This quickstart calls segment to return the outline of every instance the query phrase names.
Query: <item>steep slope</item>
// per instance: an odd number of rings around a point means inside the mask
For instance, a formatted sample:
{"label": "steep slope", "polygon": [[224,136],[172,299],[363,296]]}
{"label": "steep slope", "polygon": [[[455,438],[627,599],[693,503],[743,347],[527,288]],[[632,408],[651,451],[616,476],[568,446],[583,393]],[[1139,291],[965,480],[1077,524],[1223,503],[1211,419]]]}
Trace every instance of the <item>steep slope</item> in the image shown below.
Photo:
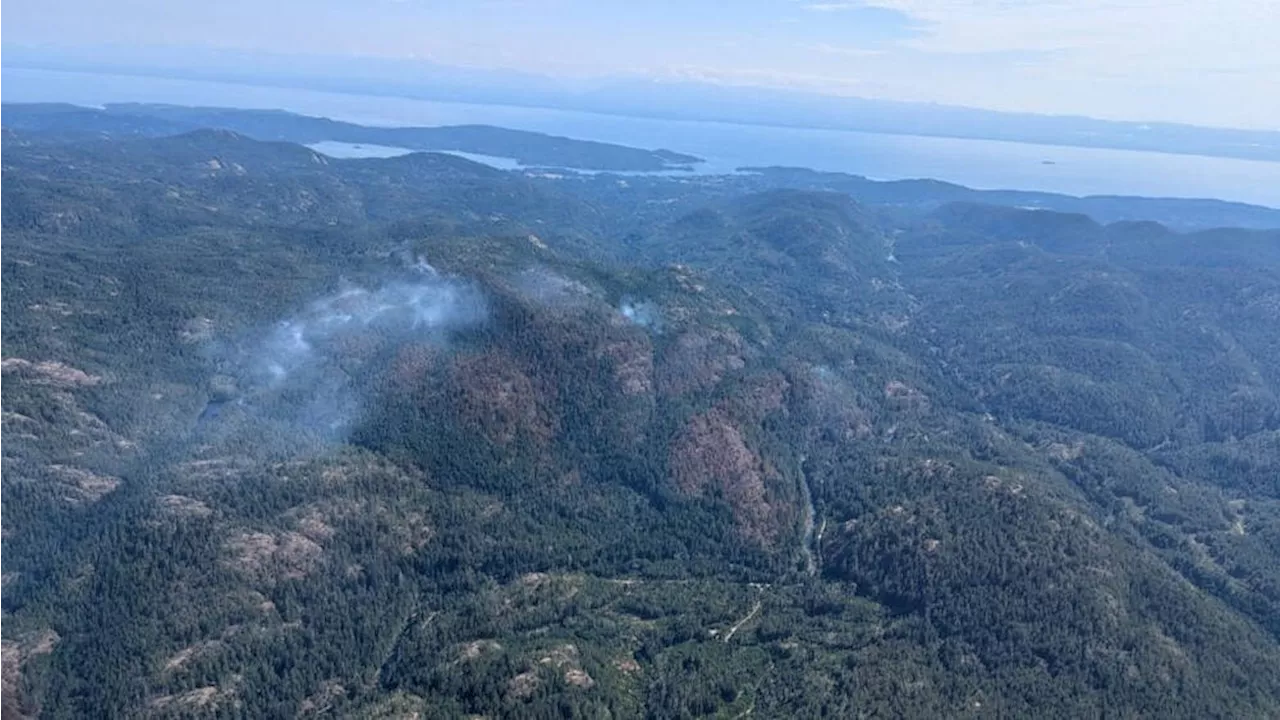
{"label": "steep slope", "polygon": [[[921,222],[897,226],[836,192],[739,192],[718,184],[544,183],[433,155],[322,164],[303,148],[207,132],[163,140],[51,145],[6,133],[4,191],[5,710],[53,716],[336,715],[667,717],[722,716],[1266,716],[1280,709],[1280,570],[1274,562],[1280,511],[1274,485],[1276,346],[1274,234],[1177,235],[1151,225],[1100,226],[1080,217],[957,205]],[[657,194],[682,195],[680,208],[631,214]],[[327,198],[303,209],[283,198]]]}

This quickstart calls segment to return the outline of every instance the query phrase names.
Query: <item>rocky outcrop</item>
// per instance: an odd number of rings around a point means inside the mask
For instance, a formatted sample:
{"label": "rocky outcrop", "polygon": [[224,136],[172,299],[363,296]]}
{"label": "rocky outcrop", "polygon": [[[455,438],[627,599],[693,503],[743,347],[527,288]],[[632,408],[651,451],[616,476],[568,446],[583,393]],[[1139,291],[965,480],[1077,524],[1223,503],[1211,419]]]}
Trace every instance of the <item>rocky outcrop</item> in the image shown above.
{"label": "rocky outcrop", "polygon": [[62,388],[74,388],[92,386],[102,383],[102,378],[88,373],[58,361],[44,361],[34,362],[17,357],[4,359],[0,364],[5,374],[13,373],[19,377],[34,384],[47,385]]}
{"label": "rocky outcrop", "polygon": [[612,364],[615,387],[624,396],[646,395],[652,392],[654,381],[654,366],[652,348],[646,337],[633,337],[607,341],[598,350],[598,356],[606,359]]}
{"label": "rocky outcrop", "polygon": [[670,451],[670,467],[675,484],[681,493],[696,497],[721,497],[730,506],[742,536],[767,544],[776,538],[780,531],[779,513],[769,497],[765,479],[773,473],[761,457],[748,446],[741,431],[723,410],[714,409],[690,419],[673,442]]}
{"label": "rocky outcrop", "polygon": [[39,716],[39,710],[25,694],[23,689],[25,668],[30,661],[40,656],[52,653],[60,640],[59,635],[52,630],[45,630],[40,632],[28,633],[13,639],[5,639],[0,654],[3,658],[3,688],[1,694],[3,701],[3,717],[20,719]]}
{"label": "rocky outcrop", "polygon": [[245,532],[230,539],[225,545],[229,555],[228,563],[231,567],[260,582],[273,583],[279,580],[299,579],[309,574],[321,560],[322,547],[302,533],[289,531],[281,533]]}
{"label": "rocky outcrop", "polygon": [[670,396],[678,396],[706,390],[718,384],[728,373],[740,370],[745,366],[744,343],[740,335],[732,330],[711,329],[687,332],[679,337],[664,352],[658,370],[658,386],[661,393]]}
{"label": "rocky outcrop", "polygon": [[463,426],[475,430],[497,446],[508,446],[521,436],[544,446],[555,436],[557,428],[549,403],[532,380],[509,355],[494,351],[481,354],[457,357],[453,365],[456,413]]}

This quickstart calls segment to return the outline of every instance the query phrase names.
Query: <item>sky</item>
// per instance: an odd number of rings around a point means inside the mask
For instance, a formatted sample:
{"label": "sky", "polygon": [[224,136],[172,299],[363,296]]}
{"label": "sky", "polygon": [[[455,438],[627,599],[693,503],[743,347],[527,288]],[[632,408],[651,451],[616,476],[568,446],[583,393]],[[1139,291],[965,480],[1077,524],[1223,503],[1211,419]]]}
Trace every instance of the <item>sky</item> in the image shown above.
{"label": "sky", "polygon": [[4,7],[3,39],[7,44],[66,47],[133,46],[237,49],[287,54],[415,59],[475,68],[514,69],[583,83],[618,77],[698,81],[1018,111],[1276,130],[1280,123],[1280,0],[869,0],[457,0],[8,0]]}

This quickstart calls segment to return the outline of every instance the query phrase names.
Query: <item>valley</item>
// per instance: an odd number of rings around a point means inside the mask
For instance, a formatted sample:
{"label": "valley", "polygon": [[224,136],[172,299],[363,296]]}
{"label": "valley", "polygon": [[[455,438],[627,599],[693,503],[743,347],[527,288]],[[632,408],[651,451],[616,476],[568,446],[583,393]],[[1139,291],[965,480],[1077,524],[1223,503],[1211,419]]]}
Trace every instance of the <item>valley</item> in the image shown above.
{"label": "valley", "polygon": [[[60,130],[11,127],[6,104],[3,146],[4,713],[16,717],[1161,717],[1269,717],[1280,705],[1280,231],[1266,228],[1270,210],[1196,201],[1043,197],[988,193],[931,182],[877,183],[857,176],[775,168],[733,174],[631,175],[498,169],[442,152],[344,159],[228,128],[103,131],[120,113],[70,115]],[[590,147],[601,156],[655,161],[651,151]],[[1222,227],[1240,217],[1261,227]]]}

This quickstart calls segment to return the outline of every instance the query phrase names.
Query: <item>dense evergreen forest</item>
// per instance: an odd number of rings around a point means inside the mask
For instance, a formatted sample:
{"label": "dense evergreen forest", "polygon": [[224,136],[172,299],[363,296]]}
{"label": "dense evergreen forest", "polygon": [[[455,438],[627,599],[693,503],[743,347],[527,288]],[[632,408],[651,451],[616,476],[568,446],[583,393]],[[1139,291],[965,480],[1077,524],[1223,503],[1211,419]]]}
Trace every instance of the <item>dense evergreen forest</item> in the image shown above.
{"label": "dense evergreen forest", "polygon": [[677,177],[501,171],[444,154],[347,161],[217,128],[164,137],[72,127],[3,130],[3,711],[6,717],[1212,718],[1280,717],[1280,231],[1224,229],[1181,234],[1149,220],[1174,216],[1204,228],[1223,207],[1180,201],[1091,203],[1082,215],[974,203],[896,202],[879,183],[799,171]]}

